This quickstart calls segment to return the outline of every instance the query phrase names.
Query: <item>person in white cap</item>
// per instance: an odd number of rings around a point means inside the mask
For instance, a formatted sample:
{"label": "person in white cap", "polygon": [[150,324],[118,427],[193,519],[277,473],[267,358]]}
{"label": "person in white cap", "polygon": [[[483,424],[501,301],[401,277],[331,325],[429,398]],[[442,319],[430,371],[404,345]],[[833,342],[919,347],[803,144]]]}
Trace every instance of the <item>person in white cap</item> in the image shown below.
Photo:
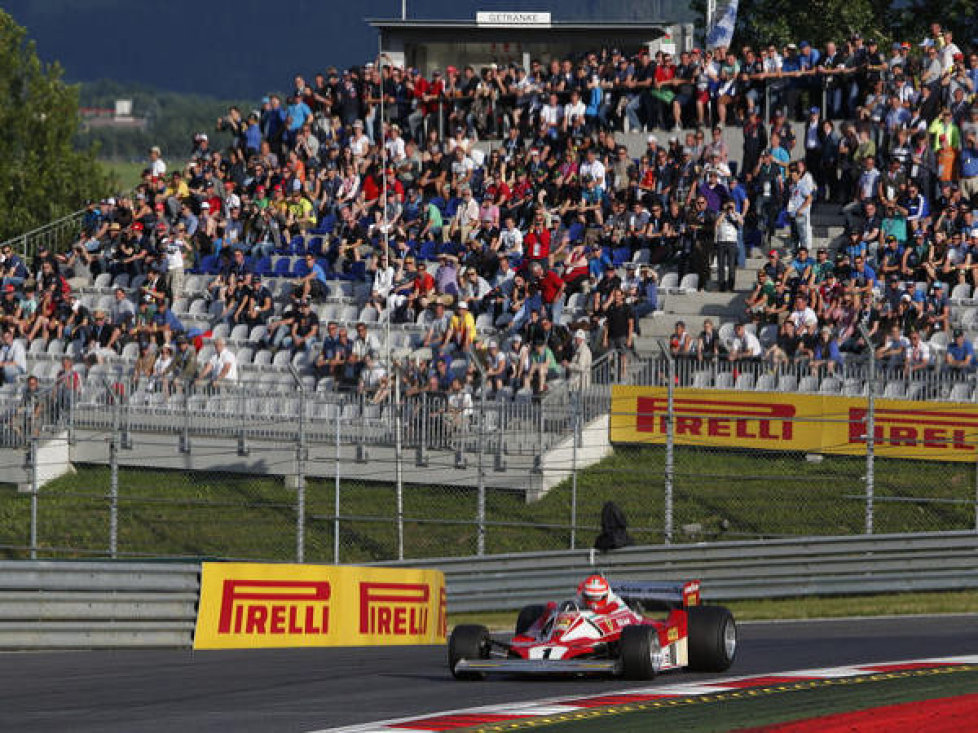
{"label": "person in white cap", "polygon": [[588,333],[582,329],[578,329],[574,335],[574,353],[570,360],[565,359],[562,364],[567,370],[569,385],[572,390],[583,390],[589,387],[591,383],[592,355],[588,342]]}

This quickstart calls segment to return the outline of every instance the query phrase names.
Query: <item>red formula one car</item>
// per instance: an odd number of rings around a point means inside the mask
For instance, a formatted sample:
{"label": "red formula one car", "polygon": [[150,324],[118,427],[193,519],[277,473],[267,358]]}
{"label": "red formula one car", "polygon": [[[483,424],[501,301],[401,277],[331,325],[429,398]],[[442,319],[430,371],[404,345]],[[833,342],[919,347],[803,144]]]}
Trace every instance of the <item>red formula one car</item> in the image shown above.
{"label": "red formula one car", "polygon": [[[733,663],[736,651],[737,631],[733,616],[725,607],[699,605],[699,581],[691,581],[684,584],[629,582],[609,585],[616,602],[606,613],[592,610],[579,598],[524,607],[518,617],[513,638],[507,642],[493,638],[486,627],[478,625],[460,625],[454,629],[449,640],[449,663],[452,674],[459,679],[481,679],[488,673],[533,674],[605,674],[634,679],[650,679],[662,671],[687,668],[700,671],[724,671]],[[663,611],[658,618],[648,614]]]}

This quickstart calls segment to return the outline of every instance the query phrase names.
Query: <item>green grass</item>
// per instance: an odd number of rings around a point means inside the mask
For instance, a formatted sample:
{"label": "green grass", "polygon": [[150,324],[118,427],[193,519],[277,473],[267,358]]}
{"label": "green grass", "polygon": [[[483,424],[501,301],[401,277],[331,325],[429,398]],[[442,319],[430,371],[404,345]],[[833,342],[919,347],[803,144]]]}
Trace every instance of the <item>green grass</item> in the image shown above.
{"label": "green grass", "polygon": [[[675,451],[674,520],[677,542],[783,536],[856,534],[864,532],[864,458],[827,457],[819,464],[788,454],[753,454],[685,448]],[[120,471],[119,552],[174,556],[210,556],[289,560],[295,557],[295,494],[281,479],[234,474],[125,469]],[[879,460],[876,464],[876,533],[973,529],[974,525],[975,465]],[[613,456],[579,473],[577,495],[577,547],[589,547],[597,534],[603,502],[614,499],[624,510],[636,544],[662,542],[664,453],[661,448],[619,448]],[[108,547],[108,468],[80,465],[78,472],[47,485],[39,496],[39,540],[43,547],[103,551]],[[405,485],[405,556],[415,558],[474,554],[476,547],[476,490],[467,488]],[[571,487],[568,480],[531,506],[517,492],[498,490],[488,492],[486,550],[490,553],[567,549],[570,545]],[[396,557],[395,492],[392,484],[344,481],[342,488],[341,562],[363,562]],[[306,560],[333,561],[333,480],[309,480],[307,494]],[[0,486],[0,546],[25,546],[28,540],[29,496]]]}
{"label": "green grass", "polygon": [[147,166],[147,162],[134,162],[126,160],[99,160],[103,168],[113,179],[113,187],[121,192],[132,191],[141,181],[141,173]]}
{"label": "green grass", "polygon": [[[978,683],[978,671],[973,667],[963,667],[817,681],[763,687],[749,692],[719,693],[706,697],[692,697],[570,712],[549,718],[560,722],[547,723],[545,718],[528,721],[525,727],[563,733],[643,733],[654,730],[680,730],[686,733],[705,733],[779,724],[828,715],[973,693]],[[523,730],[523,726],[517,722],[506,729]],[[491,730],[477,727],[469,731]],[[921,713],[926,715],[926,706],[922,706]],[[926,726],[923,716],[918,722]]]}

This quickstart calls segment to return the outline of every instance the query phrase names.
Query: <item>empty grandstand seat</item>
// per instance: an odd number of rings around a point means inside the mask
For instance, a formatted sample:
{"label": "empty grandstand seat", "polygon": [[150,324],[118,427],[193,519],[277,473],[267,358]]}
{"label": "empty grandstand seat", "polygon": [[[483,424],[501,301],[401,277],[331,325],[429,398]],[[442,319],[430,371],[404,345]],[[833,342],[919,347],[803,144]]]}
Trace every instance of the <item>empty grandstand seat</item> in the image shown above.
{"label": "empty grandstand seat", "polygon": [[693,292],[697,290],[699,285],[699,275],[696,273],[688,273],[683,277],[679,287],[680,291],[685,292]]}
{"label": "empty grandstand seat", "polygon": [[731,389],[734,385],[734,378],[732,372],[721,372],[716,375],[715,386],[719,389]]}
{"label": "empty grandstand seat", "polygon": [[660,292],[670,292],[675,290],[679,285],[679,280],[678,273],[674,272],[667,272],[660,278],[659,287]]}
{"label": "empty grandstand seat", "polygon": [[245,341],[248,339],[249,327],[247,324],[236,324],[229,335],[229,339],[237,341]]}
{"label": "empty grandstand seat", "polygon": [[709,388],[712,384],[713,376],[710,370],[699,370],[694,373],[692,386],[695,388]]}
{"label": "empty grandstand seat", "polygon": [[291,259],[287,257],[281,256],[275,261],[274,268],[274,273],[276,277],[289,277],[291,266]]}
{"label": "empty grandstand seat", "polygon": [[798,381],[796,376],[788,374],[780,376],[778,383],[777,391],[782,392],[792,392],[796,390],[798,386]]}
{"label": "empty grandstand seat", "polygon": [[961,382],[963,383],[957,383],[952,386],[949,397],[950,401],[965,402],[970,402],[972,399],[972,388],[970,384]]}
{"label": "empty grandstand seat", "polygon": [[905,383],[901,380],[892,380],[886,383],[883,394],[883,398],[888,398],[901,399],[905,397],[907,389]]}
{"label": "empty grandstand seat", "polygon": [[863,394],[865,390],[865,385],[862,379],[858,378],[847,378],[843,385],[842,394],[846,396],[859,396]]}
{"label": "empty grandstand seat", "polygon": [[762,391],[774,391],[777,386],[777,379],[775,375],[771,374],[763,374],[758,377],[755,387],[755,390]]}
{"label": "empty grandstand seat", "polygon": [[800,381],[798,385],[798,391],[805,393],[813,393],[818,391],[819,385],[819,379],[814,376],[805,376]]}
{"label": "empty grandstand seat", "polygon": [[754,387],[755,379],[753,374],[749,373],[740,373],[736,379],[735,384],[735,388],[739,390],[752,390]]}
{"label": "empty grandstand seat", "polygon": [[834,395],[839,393],[843,386],[842,380],[834,377],[825,377],[822,381],[819,387],[819,392],[823,394]]}

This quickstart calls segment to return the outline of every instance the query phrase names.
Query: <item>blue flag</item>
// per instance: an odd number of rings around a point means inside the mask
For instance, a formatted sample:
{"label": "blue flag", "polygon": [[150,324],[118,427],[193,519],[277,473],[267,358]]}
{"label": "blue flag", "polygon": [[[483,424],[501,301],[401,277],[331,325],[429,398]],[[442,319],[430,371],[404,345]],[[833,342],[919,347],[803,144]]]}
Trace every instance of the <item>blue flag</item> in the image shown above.
{"label": "blue flag", "polygon": [[708,30],[706,40],[706,47],[712,49],[718,46],[729,47],[731,43],[737,18],[738,6],[739,0],[730,0],[722,13],[715,14],[713,24]]}

